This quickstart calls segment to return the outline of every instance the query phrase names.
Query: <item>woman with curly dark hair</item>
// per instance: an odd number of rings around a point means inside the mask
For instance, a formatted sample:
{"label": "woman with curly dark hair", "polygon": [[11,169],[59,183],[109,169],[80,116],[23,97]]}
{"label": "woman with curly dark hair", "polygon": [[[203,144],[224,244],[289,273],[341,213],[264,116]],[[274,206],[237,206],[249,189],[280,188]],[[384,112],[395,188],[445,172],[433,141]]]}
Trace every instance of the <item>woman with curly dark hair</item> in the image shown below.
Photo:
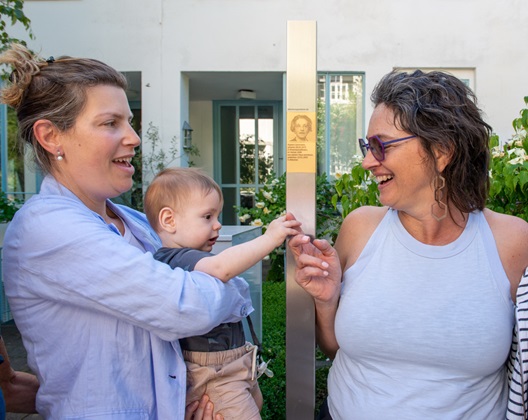
{"label": "woman with curly dark hair", "polygon": [[483,120],[473,92],[457,77],[441,72],[415,72],[411,74],[394,71],[382,78],[372,93],[374,108],[366,138],[358,140],[364,155],[363,167],[370,171],[378,185],[381,207],[362,207],[351,213],[344,221],[334,248],[324,241],[315,240],[312,246],[307,237],[296,236],[289,242],[297,261],[296,281],[314,297],[317,320],[316,330],[319,346],[334,360],[328,379],[327,419],[505,419],[508,398],[505,362],[510,352],[514,322],[514,304],[517,287],[528,261],[528,223],[519,218],[493,212],[485,208],[489,182],[489,136],[492,129]]}

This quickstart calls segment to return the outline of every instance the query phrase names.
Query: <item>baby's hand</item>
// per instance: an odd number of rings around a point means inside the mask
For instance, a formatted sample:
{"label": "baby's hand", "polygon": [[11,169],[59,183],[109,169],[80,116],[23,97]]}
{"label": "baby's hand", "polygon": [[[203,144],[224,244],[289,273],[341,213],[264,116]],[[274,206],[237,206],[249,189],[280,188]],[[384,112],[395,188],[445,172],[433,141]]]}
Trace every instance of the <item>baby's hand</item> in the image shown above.
{"label": "baby's hand", "polygon": [[289,236],[294,236],[302,232],[300,228],[301,224],[291,213],[287,213],[286,215],[279,217],[271,222],[266,230],[265,235],[270,237],[273,241],[275,247],[280,246],[285,240]]}

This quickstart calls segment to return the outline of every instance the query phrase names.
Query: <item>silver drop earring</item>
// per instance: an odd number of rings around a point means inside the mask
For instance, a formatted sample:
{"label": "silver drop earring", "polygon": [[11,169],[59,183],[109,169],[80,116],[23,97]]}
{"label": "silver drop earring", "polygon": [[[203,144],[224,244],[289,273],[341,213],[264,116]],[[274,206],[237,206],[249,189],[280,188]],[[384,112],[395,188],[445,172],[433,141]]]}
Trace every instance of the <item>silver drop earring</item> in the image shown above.
{"label": "silver drop earring", "polygon": [[56,159],[57,161],[61,161],[63,160],[63,156],[62,156],[60,151],[59,152],[58,150]]}

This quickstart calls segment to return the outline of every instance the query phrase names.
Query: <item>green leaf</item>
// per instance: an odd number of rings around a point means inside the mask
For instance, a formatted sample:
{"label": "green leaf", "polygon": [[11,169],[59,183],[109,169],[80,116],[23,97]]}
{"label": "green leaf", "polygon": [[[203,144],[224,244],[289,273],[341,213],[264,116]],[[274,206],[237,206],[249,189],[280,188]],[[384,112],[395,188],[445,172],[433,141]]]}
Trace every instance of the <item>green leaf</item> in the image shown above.
{"label": "green leaf", "polygon": [[335,208],[333,209],[337,209],[338,195],[336,194],[335,193],[332,197],[331,201],[332,205]]}
{"label": "green leaf", "polygon": [[499,144],[499,136],[496,134],[494,134],[490,136],[490,148],[495,147],[497,147]]}
{"label": "green leaf", "polygon": [[522,189],[528,182],[528,170],[524,170],[526,171],[522,171],[519,176],[519,183]]}
{"label": "green leaf", "polygon": [[528,129],[528,109],[524,109],[523,111],[522,109],[522,125],[524,129]]}

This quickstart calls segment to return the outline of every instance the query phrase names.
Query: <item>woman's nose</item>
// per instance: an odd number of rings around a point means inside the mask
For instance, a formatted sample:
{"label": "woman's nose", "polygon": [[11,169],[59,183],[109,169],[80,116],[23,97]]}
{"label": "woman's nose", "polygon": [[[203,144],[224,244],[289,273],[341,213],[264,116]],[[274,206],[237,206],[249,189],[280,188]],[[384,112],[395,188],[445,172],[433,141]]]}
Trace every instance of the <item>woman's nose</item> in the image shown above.
{"label": "woman's nose", "polygon": [[128,131],[126,134],[126,138],[130,144],[134,146],[135,147],[139,146],[141,144],[141,140],[139,136],[132,126],[129,126]]}
{"label": "woman's nose", "polygon": [[365,170],[369,170],[372,168],[380,165],[380,162],[376,159],[374,157],[371,151],[369,150],[368,149],[367,153],[362,162],[362,166]]}

